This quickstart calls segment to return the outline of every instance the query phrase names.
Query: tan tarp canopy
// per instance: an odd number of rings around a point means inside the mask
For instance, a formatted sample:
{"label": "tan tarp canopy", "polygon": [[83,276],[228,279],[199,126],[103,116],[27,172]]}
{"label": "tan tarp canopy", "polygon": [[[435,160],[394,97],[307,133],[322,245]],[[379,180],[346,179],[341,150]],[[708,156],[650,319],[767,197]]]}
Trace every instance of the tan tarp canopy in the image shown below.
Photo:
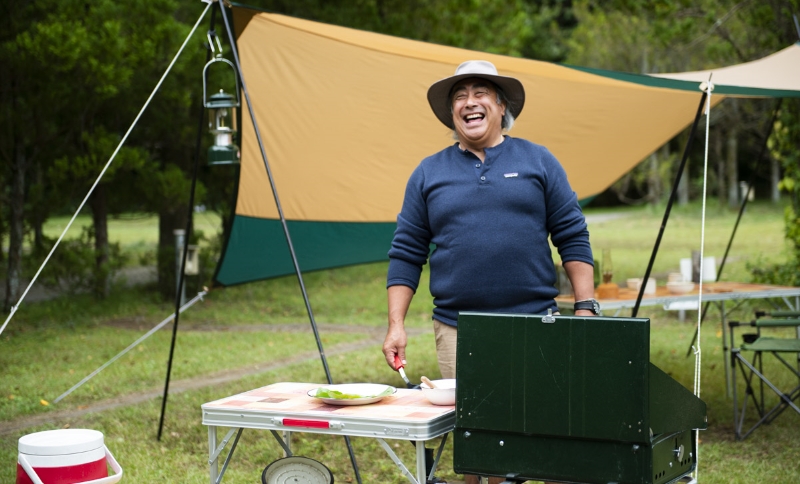
{"label": "tan tarp canopy", "polygon": [[702,71],[660,74],[652,74],[657,77],[679,80],[699,82],[708,81],[710,74],[712,83],[721,85],[781,91],[800,91],[800,43],[796,43],[780,51],[763,58],[753,61],[726,67]]}
{"label": "tan tarp canopy", "polygon": [[[303,271],[385,260],[409,175],[422,159],[453,143],[452,133],[437,120],[427,103],[426,91],[433,82],[451,75],[462,61],[481,58],[493,62],[502,74],[516,77],[524,84],[528,100],[510,135],[547,146],[562,163],[579,198],[584,201],[599,193],[692,122],[702,95],[698,85],[708,77],[702,75],[692,82],[568,66],[459,49],[302,20],[235,5],[233,12],[242,71],[286,221],[280,219],[248,110],[243,104],[241,173],[235,213],[222,258],[215,274],[215,284],[232,285],[296,272],[284,232],[290,231],[297,262]],[[800,90],[786,91],[783,86],[746,88],[725,86],[715,77],[714,104],[727,95],[800,96]]]}
{"label": "tan tarp canopy", "polygon": [[[510,134],[547,146],[563,164],[580,199],[595,196],[689,124],[694,118],[701,95],[699,88],[693,92],[638,85],[550,63],[482,53],[366,32],[236,7],[234,16],[243,71],[286,218],[292,220],[371,222],[394,222],[400,207],[407,178],[421,159],[453,143],[451,132],[436,119],[426,101],[427,88],[436,80],[452,75],[457,65],[466,60],[480,58],[493,62],[501,74],[517,77],[524,84],[527,96],[525,107]],[[262,218],[278,218],[274,201],[268,193],[269,183],[249,116],[243,118],[242,172],[236,214]]]}

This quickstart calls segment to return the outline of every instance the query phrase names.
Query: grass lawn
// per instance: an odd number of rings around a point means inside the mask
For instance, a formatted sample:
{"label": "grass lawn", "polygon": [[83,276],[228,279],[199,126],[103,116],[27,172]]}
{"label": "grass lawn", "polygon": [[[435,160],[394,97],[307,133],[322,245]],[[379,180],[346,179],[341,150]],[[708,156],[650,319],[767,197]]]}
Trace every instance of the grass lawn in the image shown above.
{"label": "grass lawn", "polygon": [[[108,222],[109,239],[113,243],[119,243],[123,252],[129,255],[134,263],[144,255],[154,255],[158,238],[158,217],[150,214],[124,214],[124,215],[109,217]],[[220,217],[214,213],[205,211],[194,214],[195,231],[200,231],[207,237],[211,237],[219,231],[220,223]],[[45,222],[43,229],[45,235],[52,238],[59,237],[69,222],[71,217],[53,217]],[[91,215],[80,214],[75,220],[66,234],[65,239],[77,238],[81,233],[81,228],[91,226]]]}
{"label": "grass lawn", "polygon": [[[287,277],[214,291],[181,316],[172,377],[174,391],[169,396],[163,439],[155,440],[171,333],[168,325],[58,404],[51,401],[171,313],[173,303],[159,301],[140,287],[121,292],[102,302],[81,296],[22,305],[0,340],[0,482],[14,482],[18,437],[35,431],[64,427],[97,429],[105,433],[106,443],[125,471],[124,482],[207,482],[207,429],[201,425],[200,404],[278,381],[324,382],[325,377],[295,277]],[[773,425],[760,428],[743,443],[733,440],[731,399],[726,396],[719,315],[712,309],[702,331],[701,397],[708,405],[709,430],[701,432],[699,479],[705,483],[785,483],[800,480],[800,416],[786,412]],[[385,365],[380,349],[385,319],[385,262],[306,274],[304,278],[335,381],[367,381],[403,386],[399,376]],[[598,256],[605,247],[612,251],[615,282],[643,275],[663,213],[658,209],[627,209],[624,217],[590,224],[592,245]],[[745,214],[722,279],[748,281],[747,265],[782,261],[785,257],[782,209],[754,203]],[[687,387],[693,387],[694,359],[685,355],[696,324],[696,311],[681,323],[675,313],[646,307],[638,315],[651,318],[651,361]],[[653,272],[662,285],[666,274],[678,270],[678,261],[700,247],[699,207],[674,208]],[[410,338],[407,371],[411,380],[438,376],[430,318],[430,297],[415,298],[406,324],[416,334]],[[244,431],[224,482],[258,482],[263,468],[283,454],[268,432]],[[342,438],[296,434],[292,442],[295,454],[315,458],[330,467],[339,482],[355,482]],[[407,482],[373,439],[353,438],[363,482]],[[110,235],[129,251],[150,251],[156,236],[154,219],[134,219],[111,227]],[[705,238],[707,254],[722,258],[736,213],[709,210]],[[438,475],[451,481],[461,478],[452,472],[452,443],[448,443]],[[413,462],[413,447],[403,441],[392,442],[395,452],[407,462]],[[744,304],[735,317],[749,319],[756,304]],[[425,277],[418,294],[428,295]],[[47,228],[58,231],[58,220]]]}

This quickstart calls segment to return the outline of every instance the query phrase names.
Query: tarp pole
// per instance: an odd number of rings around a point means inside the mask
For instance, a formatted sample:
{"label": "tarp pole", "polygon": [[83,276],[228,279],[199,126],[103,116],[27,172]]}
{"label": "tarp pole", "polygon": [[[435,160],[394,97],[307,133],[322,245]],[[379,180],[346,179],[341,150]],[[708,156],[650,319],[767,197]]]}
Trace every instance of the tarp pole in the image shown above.
{"label": "tarp pole", "polygon": [[800,22],[798,22],[798,18],[796,14],[793,14],[793,18],[796,30],[796,32],[798,36],[798,40],[800,41]]}
{"label": "tarp pole", "polygon": [[[302,294],[310,322],[316,341],[321,359],[328,383],[332,384],[333,380],[330,372],[322,343],[307,293],[297,257],[293,245],[285,216],[281,205],[276,186],[266,154],[265,148],[251,101],[242,69],[232,27],[227,16],[224,3],[218,1],[229,39],[236,67],[261,154],[264,165],[269,179],[270,185],[285,237]],[[344,436],[357,481],[361,484],[361,478],[349,436]]]}
{"label": "tarp pole", "polygon": [[[157,440],[160,441],[162,434],[169,389],[170,379],[179,322],[185,276],[185,269],[190,238],[192,233],[193,213],[201,145],[205,122],[205,109],[204,102],[201,106],[197,132],[195,152],[193,157],[194,163],[188,207],[186,227],[180,267],[176,275],[178,281],[175,299],[175,314],[168,360],[157,435]],[[212,10],[210,25],[210,30],[214,30],[216,12]],[[210,61],[212,44],[207,51],[206,62]]]}
{"label": "tarp pole", "polygon": [[[646,282],[649,278],[660,244],[671,210],[673,204],[676,197],[679,184],[687,162],[689,153],[699,120],[703,111],[704,104],[707,96],[707,92],[703,91],[685,148],[682,159],[676,174],[672,189],[662,221],[660,228],[646,271],[642,280]],[[642,283],[631,316],[636,318],[646,286],[646,283]]]}
{"label": "tarp pole", "polygon": [[[754,185],[756,176],[763,161],[769,138],[773,131],[776,118],[782,104],[783,98],[779,98],[778,102],[769,121],[764,139],[757,161],[754,171],[752,172],[748,181],[748,191],[743,196],[735,223],[725,251],[716,275],[715,281],[719,282],[734,239],[741,219],[747,205],[749,197]],[[687,358],[692,352],[692,347],[696,341],[698,336],[698,330],[696,330],[687,350]],[[706,302],[703,307],[700,322],[704,321],[710,303]]]}

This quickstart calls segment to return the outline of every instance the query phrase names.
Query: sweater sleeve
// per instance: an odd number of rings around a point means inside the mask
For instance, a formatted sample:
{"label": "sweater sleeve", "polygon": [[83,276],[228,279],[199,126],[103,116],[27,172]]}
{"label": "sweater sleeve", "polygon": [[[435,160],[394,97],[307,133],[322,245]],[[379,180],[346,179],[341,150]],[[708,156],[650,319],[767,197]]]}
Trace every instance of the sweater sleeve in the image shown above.
{"label": "sweater sleeve", "polygon": [[423,192],[424,188],[424,171],[421,164],[413,172],[407,184],[402,209],[397,218],[397,226],[388,255],[390,260],[387,276],[387,287],[395,285],[405,285],[416,291],[418,286],[422,267],[427,261],[432,236],[429,224],[426,204]]}
{"label": "sweater sleeve", "polygon": [[546,151],[543,162],[547,178],[546,198],[547,214],[547,227],[550,234],[552,243],[556,247],[563,262],[572,261],[580,261],[594,265],[593,257],[586,222],[575,193],[569,184],[565,170],[557,160],[550,152]]}

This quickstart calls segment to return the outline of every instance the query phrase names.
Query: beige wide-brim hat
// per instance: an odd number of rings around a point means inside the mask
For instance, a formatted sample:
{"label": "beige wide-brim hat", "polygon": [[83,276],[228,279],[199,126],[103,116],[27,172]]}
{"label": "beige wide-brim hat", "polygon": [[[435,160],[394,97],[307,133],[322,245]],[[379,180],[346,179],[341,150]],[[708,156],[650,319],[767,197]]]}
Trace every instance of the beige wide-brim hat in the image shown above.
{"label": "beige wide-brim hat", "polygon": [[453,87],[457,82],[467,78],[481,78],[489,80],[502,89],[508,99],[508,104],[507,108],[515,118],[521,113],[525,100],[524,88],[521,82],[514,78],[498,75],[497,69],[491,62],[480,60],[470,60],[459,65],[453,76],[439,80],[428,89],[427,97],[430,105],[437,118],[450,129],[454,129],[451,108],[450,94]]}

